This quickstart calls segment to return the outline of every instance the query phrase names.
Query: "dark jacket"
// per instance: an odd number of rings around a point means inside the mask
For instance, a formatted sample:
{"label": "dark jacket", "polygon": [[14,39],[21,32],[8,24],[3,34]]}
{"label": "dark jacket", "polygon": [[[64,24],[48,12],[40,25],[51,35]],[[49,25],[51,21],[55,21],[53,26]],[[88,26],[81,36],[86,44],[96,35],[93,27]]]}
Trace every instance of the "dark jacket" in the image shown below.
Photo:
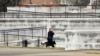
{"label": "dark jacket", "polygon": [[53,31],[49,31],[48,34],[48,38],[53,38],[54,32]]}
{"label": "dark jacket", "polygon": [[54,33],[53,31],[49,31],[48,34],[48,38],[47,39],[48,43],[52,44],[53,43],[53,39]]}

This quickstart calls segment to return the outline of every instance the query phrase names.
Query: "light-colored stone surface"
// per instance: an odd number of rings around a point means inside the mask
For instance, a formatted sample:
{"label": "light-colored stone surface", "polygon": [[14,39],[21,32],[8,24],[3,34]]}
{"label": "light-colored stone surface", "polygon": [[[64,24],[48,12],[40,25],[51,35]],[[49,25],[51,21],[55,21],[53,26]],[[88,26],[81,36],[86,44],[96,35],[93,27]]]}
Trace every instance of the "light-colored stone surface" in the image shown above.
{"label": "light-colored stone surface", "polygon": [[0,56],[100,56],[100,51],[98,50],[91,50],[85,51],[87,50],[83,51],[68,51],[53,49],[55,50],[51,49],[39,49],[35,48],[37,49],[33,48],[3,48],[5,47],[2,48],[1,46],[0,51]]}

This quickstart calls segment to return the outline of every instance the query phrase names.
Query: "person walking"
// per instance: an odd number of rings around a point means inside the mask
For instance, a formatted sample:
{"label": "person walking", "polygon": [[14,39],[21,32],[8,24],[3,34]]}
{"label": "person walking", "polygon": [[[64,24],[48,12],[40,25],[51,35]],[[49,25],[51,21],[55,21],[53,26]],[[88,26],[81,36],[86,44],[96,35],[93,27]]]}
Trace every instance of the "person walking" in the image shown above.
{"label": "person walking", "polygon": [[54,33],[52,29],[53,28],[50,28],[48,34],[47,43],[46,47],[49,46],[50,46],[54,47],[54,43],[53,39]]}

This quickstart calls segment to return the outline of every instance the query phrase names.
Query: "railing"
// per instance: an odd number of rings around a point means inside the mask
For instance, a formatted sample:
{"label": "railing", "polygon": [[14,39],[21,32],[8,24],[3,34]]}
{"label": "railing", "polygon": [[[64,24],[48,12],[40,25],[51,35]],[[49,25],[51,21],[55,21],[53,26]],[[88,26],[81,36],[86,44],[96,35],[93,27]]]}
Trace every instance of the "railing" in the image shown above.
{"label": "railing", "polygon": [[[0,30],[0,46],[17,46],[17,44],[19,44],[20,42],[21,45],[18,45],[21,46],[22,44],[22,41],[26,39],[30,42],[30,40],[33,44],[35,40],[36,44],[37,42],[37,40],[41,38],[41,39],[45,37],[43,36],[46,36],[47,32],[46,34],[47,30],[46,32],[46,27],[34,27],[30,28],[24,28],[12,29],[4,30]],[[35,45],[34,44],[34,46],[35,46]]]}
{"label": "railing", "polygon": [[92,6],[96,7],[100,7],[99,5],[90,5],[86,6],[78,5],[46,5],[48,6],[42,5],[30,5],[28,8],[27,5],[23,6],[20,5],[16,7],[7,7],[7,12],[0,12],[0,18],[100,18],[100,9],[98,8],[86,8],[89,6],[90,7],[94,7]]}
{"label": "railing", "polygon": [[7,12],[3,13],[0,13],[0,18],[100,18],[100,13],[38,13],[40,12],[36,13],[25,13],[11,12]]}

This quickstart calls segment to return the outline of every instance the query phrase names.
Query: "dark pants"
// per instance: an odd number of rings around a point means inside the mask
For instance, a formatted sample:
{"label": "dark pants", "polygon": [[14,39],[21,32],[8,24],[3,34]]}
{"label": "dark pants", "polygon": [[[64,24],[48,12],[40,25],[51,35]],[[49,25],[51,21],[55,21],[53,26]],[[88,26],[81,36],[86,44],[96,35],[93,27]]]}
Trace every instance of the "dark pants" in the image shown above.
{"label": "dark pants", "polygon": [[52,38],[47,38],[48,42],[47,40],[46,47],[50,46],[55,47],[54,45],[55,43],[54,44],[55,40],[54,42]]}
{"label": "dark pants", "polygon": [[52,38],[47,38],[49,44],[50,44],[54,41],[53,40]]}

